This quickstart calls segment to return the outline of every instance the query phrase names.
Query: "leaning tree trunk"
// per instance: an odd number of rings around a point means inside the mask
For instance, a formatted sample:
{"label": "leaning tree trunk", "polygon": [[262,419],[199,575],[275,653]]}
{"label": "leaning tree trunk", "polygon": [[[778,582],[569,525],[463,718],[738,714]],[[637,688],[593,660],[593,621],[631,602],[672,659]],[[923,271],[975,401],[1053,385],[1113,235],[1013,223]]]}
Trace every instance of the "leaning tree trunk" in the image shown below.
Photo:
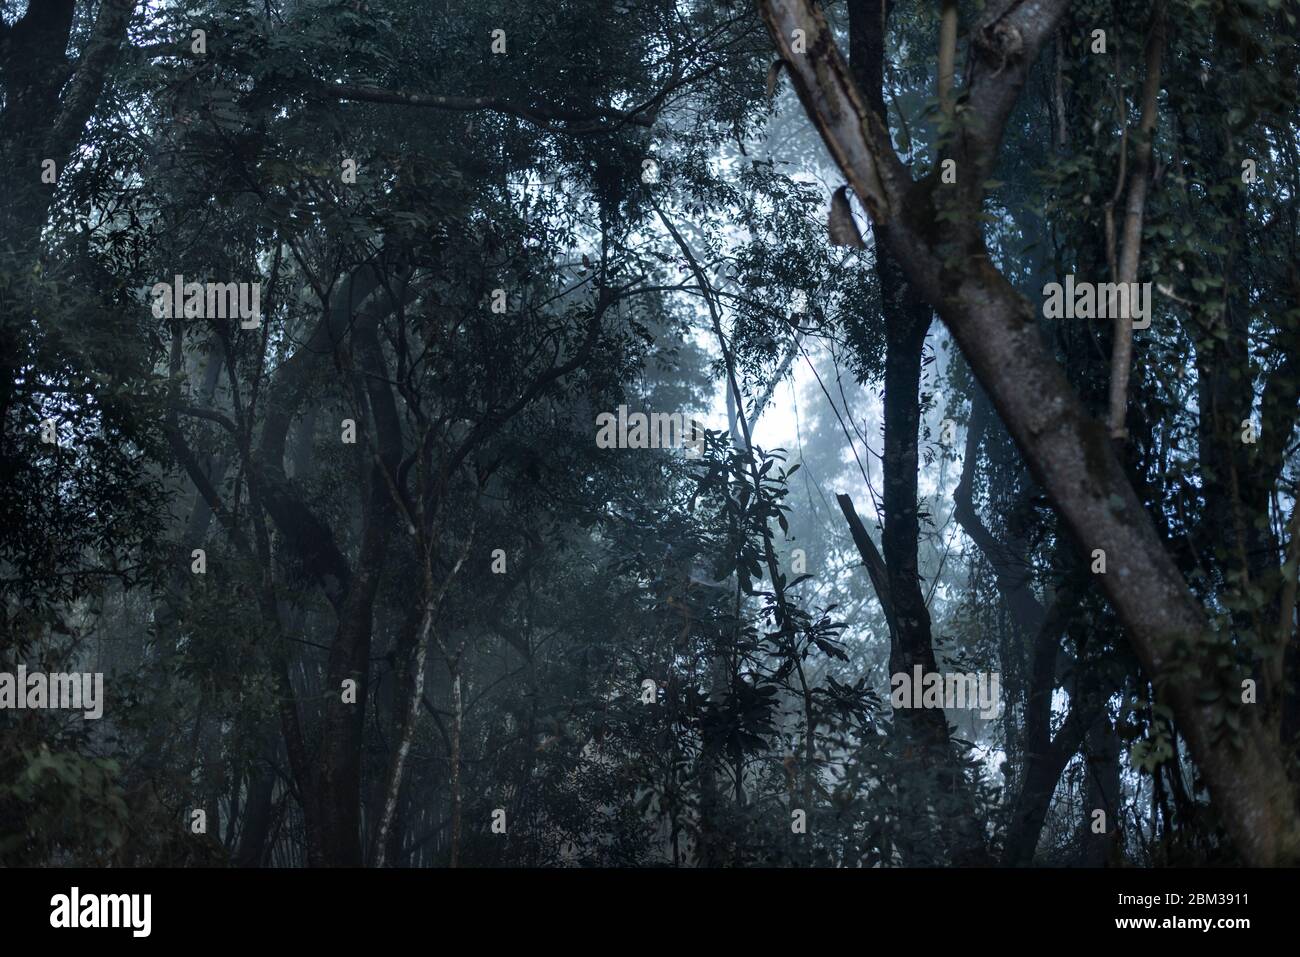
{"label": "leaning tree trunk", "polygon": [[[819,10],[808,0],[760,0],[760,7],[807,112],[874,220],[890,224],[889,242],[914,284],[938,310],[1031,468],[1086,556],[1099,549],[1107,555],[1108,573],[1098,576],[1147,674],[1173,710],[1240,854],[1252,864],[1282,864],[1300,859],[1295,789],[1288,777],[1275,728],[1239,700],[1242,675],[1218,665],[1225,648],[1163,545],[1112,448],[1105,425],[1089,416],[1041,337],[1035,308],[1015,291],[989,258],[980,227],[985,183],[995,169],[1005,126],[1040,48],[1054,30],[1070,0],[999,3],[975,28],[961,120],[945,150],[959,172],[956,184],[942,184],[935,173],[917,183],[893,150],[886,131],[865,104]],[[807,47],[795,52],[796,29]],[[1235,727],[1225,725],[1229,708]]]}

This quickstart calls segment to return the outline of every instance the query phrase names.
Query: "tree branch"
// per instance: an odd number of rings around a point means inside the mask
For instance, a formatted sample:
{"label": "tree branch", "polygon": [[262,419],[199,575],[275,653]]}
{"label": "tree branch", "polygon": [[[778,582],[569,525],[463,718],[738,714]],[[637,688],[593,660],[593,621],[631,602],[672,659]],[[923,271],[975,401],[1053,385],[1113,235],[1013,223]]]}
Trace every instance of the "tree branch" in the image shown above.
{"label": "tree branch", "polygon": [[[1003,129],[1036,55],[1068,6],[1068,0],[1010,0],[971,37],[977,56],[959,128],[957,155],[965,159],[950,199],[931,175],[905,208],[893,202],[906,185],[897,175],[901,167],[864,110],[822,17],[809,0],[758,0],[777,47],[786,59],[806,110],[874,218],[896,211],[900,228],[888,229],[888,242],[921,293],[937,309],[1030,466],[1085,554],[1100,548],[1108,557],[1108,573],[1098,576],[1158,694],[1169,701],[1232,838],[1246,861],[1260,866],[1300,861],[1300,830],[1295,811],[1296,794],[1278,748],[1276,729],[1260,711],[1222,698],[1203,700],[1203,690],[1237,687],[1242,669],[1218,664],[1222,642],[1158,536],[1101,423],[1091,418],[1044,342],[1034,306],[1021,297],[991,261],[982,236],[980,218],[984,177],[997,163]],[[791,53],[791,30],[809,28],[807,56]],[[1238,724],[1229,743],[1222,729],[1224,707],[1233,707]]]}
{"label": "tree branch", "polygon": [[106,75],[117,55],[136,4],[136,0],[102,0],[89,42],[78,62],[76,72],[63,99],[63,105],[49,135],[47,149],[51,155],[63,158],[70,156],[103,90]]}
{"label": "tree branch", "polygon": [[495,112],[519,118],[549,132],[567,134],[612,133],[627,124],[648,127],[654,123],[653,115],[637,111],[625,112],[611,109],[595,108],[585,111],[566,110],[548,106],[532,106],[496,97],[452,96],[393,90],[367,85],[320,83],[312,91],[322,98],[419,107],[455,112]]}
{"label": "tree branch", "polygon": [[850,533],[862,559],[881,605],[891,634],[895,636],[891,645],[896,642],[898,632],[889,585],[888,571],[882,556],[867,532],[857,513],[850,496],[839,492],[836,497],[850,529]]}
{"label": "tree branch", "polygon": [[[1154,131],[1157,123],[1158,96],[1161,86],[1161,66],[1165,43],[1165,0],[1156,0],[1147,41],[1142,105],[1133,167],[1129,181],[1118,273],[1114,280],[1126,285],[1136,281],[1140,258],[1143,221],[1150,182]],[[1109,428],[1112,439],[1123,440],[1126,436],[1127,393],[1132,361],[1132,316],[1125,314],[1130,310],[1118,310],[1121,314],[1113,317],[1113,336],[1109,393]]]}

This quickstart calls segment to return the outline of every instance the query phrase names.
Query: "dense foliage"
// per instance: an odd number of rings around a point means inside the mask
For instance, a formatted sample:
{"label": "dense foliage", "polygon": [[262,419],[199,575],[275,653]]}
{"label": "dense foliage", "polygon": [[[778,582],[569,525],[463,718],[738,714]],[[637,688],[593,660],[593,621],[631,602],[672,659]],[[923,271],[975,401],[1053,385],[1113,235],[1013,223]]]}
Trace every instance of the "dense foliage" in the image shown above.
{"label": "dense foliage", "polygon": [[[893,222],[869,226],[872,197],[850,190],[808,82],[769,31],[773,4],[700,0],[158,2],[0,1],[0,364],[0,671],[103,672],[104,717],[62,710],[0,710],[0,864],[264,866],[1185,864],[1300,860],[1297,799],[1251,783],[1224,803],[1223,755],[1242,753],[1293,783],[1300,731],[1296,607],[1300,307],[1297,5],[1291,0],[1053,1],[1048,39],[1008,39],[1020,3],[826,2],[825,14],[875,126],[915,180]],[[1097,556],[1060,478],[1043,469],[1003,390],[1038,388],[963,357],[962,296],[993,273],[1030,302],[1045,347],[1104,445],[1078,481],[1145,529],[1204,614],[1205,629],[1166,628],[1152,641],[1117,578],[1147,575],[1145,554]],[[1064,279],[1151,282],[1150,325],[1133,332],[1132,371],[1113,419],[1118,326],[1043,312],[1044,286]],[[914,670],[998,676],[996,712],[893,707],[890,676]],[[598,417],[621,409],[702,422],[697,443],[598,442]],[[185,290],[185,283],[258,285],[252,319]],[[999,140],[983,143],[984,84],[1016,81]],[[937,293],[899,250],[914,231],[940,252]],[[1257,798],[1277,825],[1261,838],[1236,823]],[[948,155],[960,156],[952,204],[943,196]],[[1175,602],[1153,583],[1152,609]]]}

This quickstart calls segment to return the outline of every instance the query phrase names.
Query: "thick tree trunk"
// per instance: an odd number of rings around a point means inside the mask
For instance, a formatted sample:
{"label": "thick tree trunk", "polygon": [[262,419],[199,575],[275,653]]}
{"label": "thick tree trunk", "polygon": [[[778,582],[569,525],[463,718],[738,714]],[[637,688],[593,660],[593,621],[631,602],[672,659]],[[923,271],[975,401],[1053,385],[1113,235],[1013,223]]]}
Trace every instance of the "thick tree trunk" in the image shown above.
{"label": "thick tree trunk", "polygon": [[1296,835],[1293,792],[1269,733],[1253,712],[1241,708],[1241,748],[1219,739],[1224,703],[1208,703],[1198,698],[1201,691],[1222,688],[1227,697],[1241,682],[1221,677],[1208,649],[1217,644],[1204,615],[1163,546],[1113,452],[1103,426],[1084,412],[1061,372],[1044,347],[1032,311],[977,249],[970,249],[972,266],[943,271],[942,286],[955,292],[946,298],[935,288],[942,314],[1042,486],[1046,489],[1089,560],[1095,548],[1106,554],[1108,567],[1100,582],[1120,617],[1148,674],[1171,703],[1243,854],[1258,864],[1292,860],[1300,851],[1300,836]]}
{"label": "thick tree trunk", "polygon": [[[1162,544],[1112,448],[1105,427],[1088,415],[1043,341],[1034,307],[1014,290],[990,260],[979,229],[984,182],[996,164],[1004,127],[1044,40],[1051,35],[1069,0],[1001,3],[977,26],[963,121],[953,143],[959,183],[944,186],[935,175],[915,184],[857,91],[825,21],[808,0],[761,0],[760,6],[807,111],[874,219],[890,223],[889,241],[917,288],[939,311],[1042,487],[1046,490],[1086,557],[1098,548],[1107,555],[1108,571],[1099,578],[1157,692],[1171,705],[1241,855],[1254,865],[1300,861],[1295,790],[1288,778],[1275,734],[1252,708],[1238,704],[1241,675],[1225,674],[1218,661],[1223,645]],[[807,53],[791,49],[795,29],[805,31]],[[1236,729],[1225,726],[1225,710],[1232,708]]]}
{"label": "thick tree trunk", "polygon": [[273,722],[261,729],[261,752],[250,762],[243,825],[235,858],[236,866],[250,868],[261,867],[267,854],[273,820],[274,786],[276,778],[273,764],[278,743]]}
{"label": "thick tree trunk", "polygon": [[74,19],[76,0],[31,0],[23,16],[12,25],[0,23],[0,85],[5,91],[4,107],[0,114],[0,155],[16,180],[0,199],[0,245],[23,258],[36,257],[42,228],[55,187],[39,181],[43,159],[54,159],[57,172],[62,172],[99,100],[107,72],[124,40],[135,0],[102,0],[89,39],[74,68],[66,55]]}
{"label": "thick tree trunk", "polygon": [[[922,590],[918,566],[920,531],[918,503],[920,403],[920,387],[924,344],[934,312],[912,286],[888,244],[886,226],[876,225],[874,254],[886,340],[885,362],[882,550],[892,612],[890,672],[911,674],[913,666],[920,664],[926,673],[938,671],[931,638],[931,621]],[[852,71],[869,105],[884,127],[888,127],[883,85],[884,52],[882,26],[888,13],[884,0],[850,0],[849,9]],[[917,709],[898,715],[921,740],[940,745],[948,743],[948,725],[941,710]]]}
{"label": "thick tree trunk", "polygon": [[[938,670],[932,644],[930,615],[925,602],[918,566],[920,531],[918,502],[920,401],[919,396],[923,345],[929,322],[929,308],[921,304],[919,310],[908,286],[896,286],[897,265],[888,256],[884,266],[878,253],[877,270],[885,303],[886,353],[884,407],[883,508],[882,552],[888,576],[896,630],[891,643],[890,672],[911,674],[913,666],[919,664],[927,674]],[[936,745],[948,741],[948,728],[941,709],[919,709],[903,713]]]}
{"label": "thick tree trunk", "polygon": [[[875,268],[880,291],[886,343],[883,409],[884,424],[882,549],[891,606],[890,674],[910,674],[918,664],[926,674],[939,671],[932,644],[931,621],[920,578],[918,554],[921,535],[918,500],[921,405],[920,394],[924,345],[935,312],[909,279],[890,244],[887,225],[873,223]],[[851,70],[880,126],[888,131],[888,115],[885,103],[883,29],[890,10],[885,0],[849,0]],[[923,765],[937,769],[944,789],[969,798],[958,756],[950,747],[950,730],[943,709],[905,709],[895,714],[895,726],[911,744],[904,752],[918,755]],[[958,846],[957,860],[973,860],[984,840],[973,824],[974,807],[948,822]],[[956,6],[946,11],[946,23],[956,37]]]}
{"label": "thick tree trunk", "polygon": [[[1082,836],[1083,862],[1086,866],[1101,867],[1122,862],[1122,833],[1120,771],[1120,742],[1108,718],[1103,717],[1089,728],[1085,748],[1085,767],[1087,799],[1080,830]],[[1095,810],[1104,811],[1105,829],[1097,834],[1092,825]]]}
{"label": "thick tree trunk", "polygon": [[1063,747],[1055,748],[1049,744],[1043,752],[1026,751],[1027,758],[1021,787],[1017,793],[1003,849],[1002,864],[1011,867],[1024,867],[1033,863],[1042,829],[1061,775],[1071,756]]}
{"label": "thick tree trunk", "polygon": [[[327,688],[321,764],[318,787],[322,845],[326,864],[331,866],[360,867],[363,863],[361,836],[361,757],[375,597],[378,590],[390,527],[385,518],[372,512],[366,519],[362,547],[355,574],[331,645],[327,667]],[[343,700],[344,681],[355,681],[355,702],[348,703]]]}

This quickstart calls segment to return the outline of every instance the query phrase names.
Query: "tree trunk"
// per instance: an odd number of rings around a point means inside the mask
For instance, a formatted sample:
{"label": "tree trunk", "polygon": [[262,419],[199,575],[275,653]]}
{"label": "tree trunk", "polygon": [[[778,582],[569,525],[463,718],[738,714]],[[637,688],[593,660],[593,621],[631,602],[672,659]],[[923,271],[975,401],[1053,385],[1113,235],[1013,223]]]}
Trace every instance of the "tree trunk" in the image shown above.
{"label": "tree trunk", "polygon": [[[1069,0],[1002,4],[977,26],[963,119],[950,147],[959,173],[956,185],[941,184],[936,174],[914,183],[877,119],[868,112],[820,12],[806,0],[760,0],[760,6],[808,113],[874,219],[891,225],[887,238],[915,286],[938,311],[1085,556],[1100,548],[1107,557],[1108,573],[1098,576],[1157,692],[1169,702],[1241,855],[1255,865],[1300,861],[1295,796],[1273,730],[1248,706],[1239,705],[1241,674],[1228,674],[1216,661],[1224,646],[1166,551],[1111,446],[1105,427],[1088,415],[1043,341],[1035,308],[1012,288],[988,257],[979,221],[986,179],[996,165],[1003,130],[1044,40],[1052,34]],[[791,49],[795,29],[804,30],[807,53]],[[1224,726],[1228,707],[1237,728]],[[1214,701],[1202,699],[1204,692],[1220,694]]]}
{"label": "tree trunk", "polygon": [[462,688],[459,657],[448,660],[448,665],[451,688],[452,722],[450,760],[451,834],[449,867],[459,867],[462,833],[462,788],[461,761],[463,726],[463,709]]}

